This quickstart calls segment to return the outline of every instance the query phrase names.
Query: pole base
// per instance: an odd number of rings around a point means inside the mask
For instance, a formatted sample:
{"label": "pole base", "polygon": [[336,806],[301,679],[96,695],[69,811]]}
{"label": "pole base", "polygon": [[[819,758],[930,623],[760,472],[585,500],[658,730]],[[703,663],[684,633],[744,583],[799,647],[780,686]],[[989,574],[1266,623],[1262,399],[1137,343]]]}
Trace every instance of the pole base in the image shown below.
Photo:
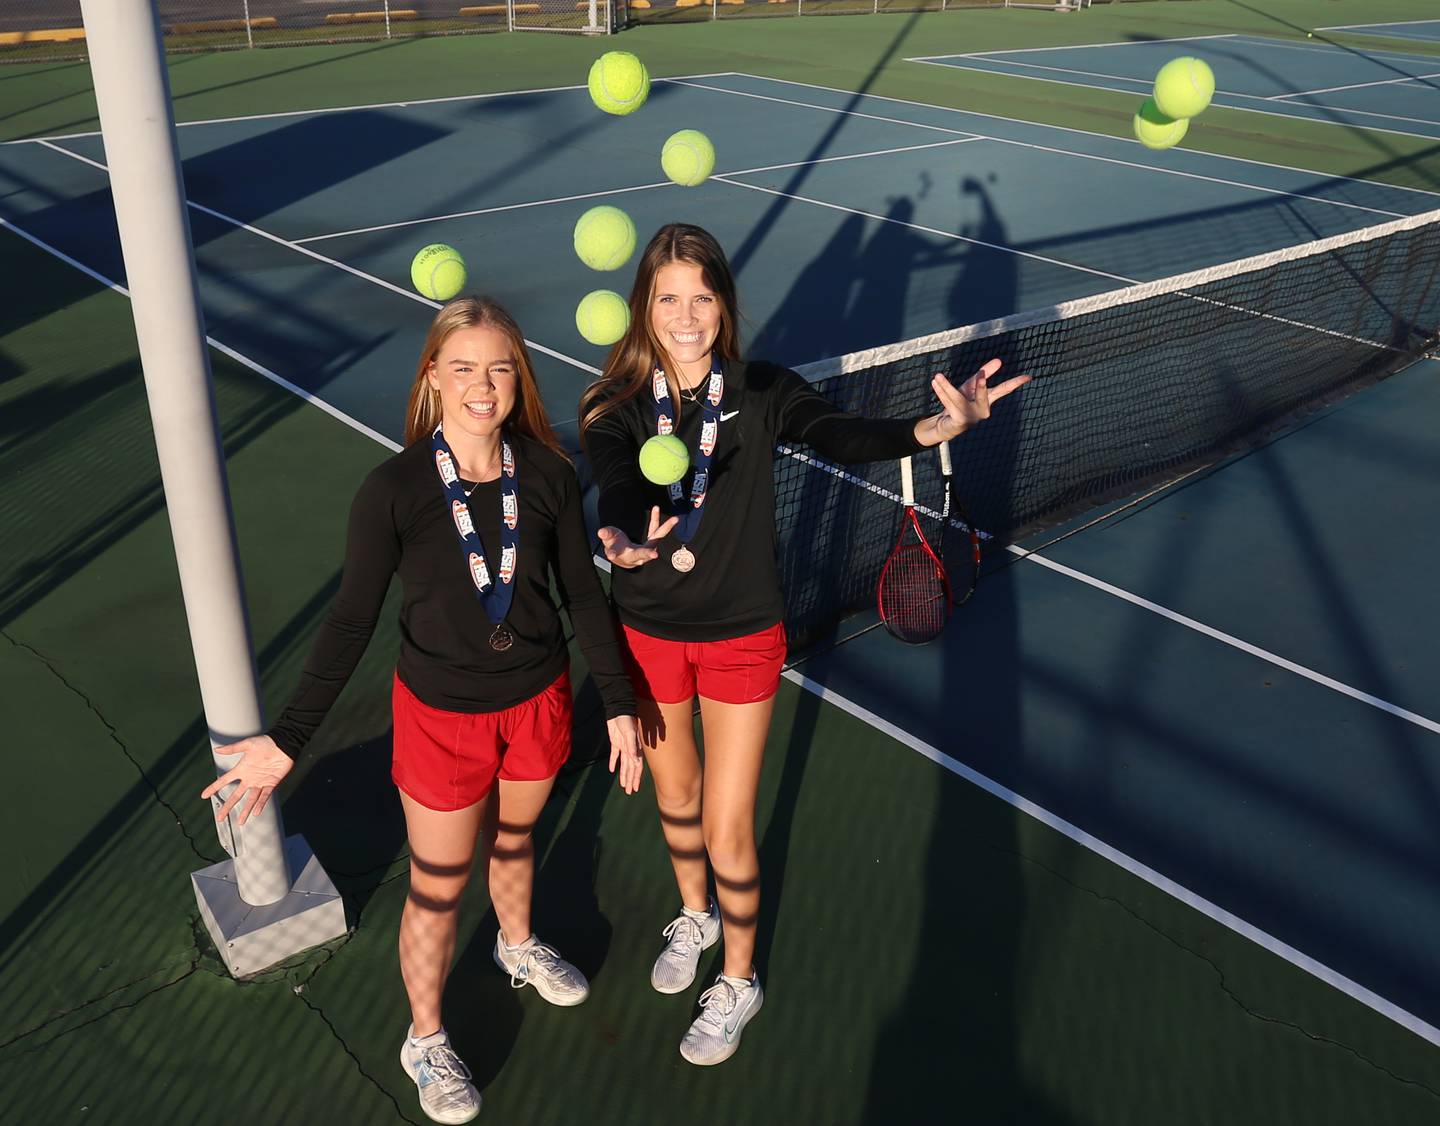
{"label": "pole base", "polygon": [[249,977],[301,951],[347,933],[343,900],[302,836],[294,835],[285,840],[285,854],[289,872],[299,873],[288,893],[278,902],[258,907],[240,899],[232,858],[192,873],[192,883],[203,921],[231,975],[237,978]]}

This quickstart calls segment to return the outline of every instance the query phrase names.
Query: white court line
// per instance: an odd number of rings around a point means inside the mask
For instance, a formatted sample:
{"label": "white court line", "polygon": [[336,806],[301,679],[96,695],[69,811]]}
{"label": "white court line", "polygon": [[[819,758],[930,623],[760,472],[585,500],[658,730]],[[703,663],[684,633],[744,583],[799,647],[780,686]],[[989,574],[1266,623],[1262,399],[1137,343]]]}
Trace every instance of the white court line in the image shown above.
{"label": "white court line", "polygon": [[1035,563],[1244,652],[1308,680],[1436,734],[1440,734],[1440,722],[1406,709],[1320,673],[1116,586],[1016,545],[1008,545],[1007,550],[1018,557]]}
{"label": "white court line", "polygon": [[1422,19],[1418,20],[1390,21],[1349,25],[1337,25],[1317,28],[1313,30],[1321,31],[1344,30],[1378,27],[1401,27],[1440,23],[1440,19]]}
{"label": "white court line", "polygon": [[[1359,123],[1348,123],[1300,113],[1287,113],[1261,107],[1216,103],[1219,107],[1238,111],[1309,121],[1328,126],[1347,124],[1374,132],[1422,139],[1433,142],[1440,138],[1433,134]],[[1030,78],[1034,80],[1084,89],[1097,89],[1120,93],[1135,94],[1134,90],[1091,82],[1068,81],[1046,75],[1031,76],[1003,70],[983,70],[979,73],[989,73],[1018,78]],[[1329,108],[1332,114],[1355,114],[1382,118],[1393,121],[1407,121],[1434,125],[1440,122],[1363,111]],[[1242,98],[1264,102],[1266,98],[1256,95],[1231,94],[1227,97]],[[945,63],[930,63],[922,61],[922,65],[951,66]],[[1311,108],[1322,110],[1329,107],[1296,107],[1294,109]],[[1036,64],[1009,64],[1028,66]],[[1041,68],[1053,71],[1059,68]]]}
{"label": "white court line", "polygon": [[[438,310],[442,303],[428,299],[413,291],[406,289],[354,267],[249,224],[192,200],[186,200],[189,207],[259,237],[342,271],[400,296]],[[526,338],[525,342],[530,348],[595,376],[602,374],[598,368]],[[108,173],[106,165],[46,141],[41,141],[45,147]]]}
{"label": "white court line", "polygon": [[[784,676],[825,703],[830,703],[1016,809],[1176,899],[1433,1044],[1440,1045],[1440,1030],[1377,994],[1111,846],[1014,791],[999,784],[866,709],[790,668]],[[399,449],[394,443],[283,378],[207,337],[207,341],[268,379],[390,449]],[[0,217],[0,224],[110,289],[129,297],[123,287]],[[1079,579],[1082,573],[1064,567],[1063,572]],[[609,571],[609,565],[597,557],[596,562]],[[1033,553],[1025,553],[1036,562],[1042,561]],[[1176,618],[1182,625],[1194,620]],[[1060,567],[1044,559],[1046,566]],[[1120,588],[1108,588],[1113,594]]]}
{"label": "white court line", "polygon": [[[372,110],[401,108],[569,91],[586,89],[586,85],[567,85],[520,90],[514,90],[380,103],[371,103],[192,120],[174,122],[177,128],[235,123]],[[17,145],[102,136],[99,130],[35,138],[24,138],[1,142],[0,145]],[[678,79],[724,77],[734,72],[714,72],[701,74],[677,76]],[[676,81],[669,78],[654,78],[653,83]]]}
{"label": "white court line", "polygon": [[1272,96],[1268,100],[1276,100],[1290,98],[1296,98],[1328,93],[1381,86],[1403,84],[1431,79],[1440,78],[1440,72],[1434,73],[1360,83],[1302,91]]}
{"label": "white court line", "polygon": [[[357,229],[312,236],[294,240],[297,245],[323,240],[487,214],[628,193],[677,186],[668,179],[664,181],[536,201],[530,201],[404,221]],[[887,155],[962,144],[987,138],[971,136],[938,142],[771,165],[725,172],[714,175],[739,175],[780,170],[817,164]]]}
{"label": "white court line", "polygon": [[[964,115],[1003,122],[1028,128],[1050,130],[1108,141],[1138,145],[1138,140],[1071,127],[1039,123],[973,110],[867,93],[864,98],[912,106],[929,110]],[[1202,155],[1209,160],[1223,160],[1319,177],[1329,182],[1349,182],[1390,190],[1440,197],[1440,192],[1356,177],[1224,154],[1207,152]],[[734,72],[719,77],[734,77],[801,87],[853,98],[854,92],[819,84]],[[1017,144],[1026,144],[997,137],[987,137],[994,140]],[[1154,170],[1183,174],[1171,169],[1158,168]],[[1074,153],[1081,156],[1090,154]]]}
{"label": "white court line", "polygon": [[1187,888],[1042,807],[834,691],[792,669],[785,670],[785,678],[970,783],[1228,929],[1434,1045],[1440,1045],[1440,1030],[1380,995]]}
{"label": "white court line", "polygon": [[[896,118],[887,117],[839,108],[812,105],[807,107],[835,114],[925,130],[965,136],[977,139],[986,139],[969,131],[954,129]],[[676,84],[698,89],[782,104],[798,104],[773,96],[709,86],[687,80]]]}
{"label": "white court line", "polygon": [[[1284,196],[1332,206],[1358,210],[1394,218],[1405,217],[1402,213],[1280,189],[1196,173],[1127,161],[1121,159],[986,135],[980,135],[969,139],[1012,145],[1079,159],[1084,159],[1113,164],[1143,171],[1170,175],[1214,183],[1260,193]],[[801,108],[828,109],[815,106],[811,103],[770,97],[770,100]],[[735,176],[772,169],[752,169],[733,172],[717,173],[713,177]],[[723,93],[744,93],[690,83],[697,89],[712,90]],[[827,110],[831,112],[847,113],[843,110]],[[761,95],[743,94],[743,96],[764,97]],[[938,146],[913,146],[919,148]]]}
{"label": "white court line", "polygon": [[1279,40],[1256,36],[1237,35],[1237,43],[1257,47],[1328,54],[1332,56],[1352,57],[1357,54],[1368,59],[1421,63],[1428,66],[1435,64],[1435,56],[1369,49],[1350,48],[1321,44],[1310,45],[1295,41]]}
{"label": "white court line", "polygon": [[1140,284],[1136,279],[1022,250],[897,219],[876,213],[848,207],[830,202],[716,176],[711,178],[735,187],[788,199],[888,223],[951,240],[979,246],[1042,262],[1047,264],[1102,277],[1131,285]]}
{"label": "white court line", "polygon": [[1239,33],[1200,35],[1148,40],[1129,40],[1120,42],[1088,43],[1000,50],[962,54],[931,56],[927,58],[962,58],[979,57],[1036,51],[1050,51],[1084,49],[1102,47],[1113,47],[1158,45],[1162,46],[1171,43],[1230,38]]}
{"label": "white court line", "polygon": [[[210,346],[356,431],[395,452],[399,452],[402,447],[324,400],[226,345],[208,334],[205,339]],[[82,273],[106,288],[130,300],[130,294],[127,288],[47,243],[1,216],[0,227],[5,227],[32,244]]]}

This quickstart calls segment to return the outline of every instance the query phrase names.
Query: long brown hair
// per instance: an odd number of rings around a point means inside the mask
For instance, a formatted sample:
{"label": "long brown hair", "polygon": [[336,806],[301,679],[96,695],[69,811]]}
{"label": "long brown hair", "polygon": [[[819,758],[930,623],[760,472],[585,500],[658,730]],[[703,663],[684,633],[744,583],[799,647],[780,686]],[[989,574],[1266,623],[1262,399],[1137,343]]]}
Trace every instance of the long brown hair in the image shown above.
{"label": "long brown hair", "polygon": [[534,370],[522,332],[513,317],[497,302],[485,296],[466,296],[452,300],[440,308],[432,322],[423,345],[406,412],[405,442],[407,446],[428,438],[440,421],[442,412],[439,392],[430,386],[427,376],[445,342],[457,330],[474,327],[490,327],[502,332],[507,338],[513,351],[518,376],[516,402],[504,424],[507,430],[545,445],[562,457],[566,455],[547,416],[534,374]]}
{"label": "long brown hair", "polygon": [[[699,266],[707,288],[716,295],[720,304],[720,325],[712,350],[724,363],[740,360],[738,324],[740,315],[733,277],[723,249],[712,235],[698,226],[673,222],[661,228],[650,241],[641,256],[629,301],[630,323],[625,335],[615,344],[607,360],[603,374],[584,391],[579,404],[580,430],[584,430],[648,387],[653,370],[658,366],[674,375],[674,367],[663,344],[651,326],[650,311],[659,270],[670,263],[683,262]],[[677,420],[680,404],[678,395],[675,401]]]}

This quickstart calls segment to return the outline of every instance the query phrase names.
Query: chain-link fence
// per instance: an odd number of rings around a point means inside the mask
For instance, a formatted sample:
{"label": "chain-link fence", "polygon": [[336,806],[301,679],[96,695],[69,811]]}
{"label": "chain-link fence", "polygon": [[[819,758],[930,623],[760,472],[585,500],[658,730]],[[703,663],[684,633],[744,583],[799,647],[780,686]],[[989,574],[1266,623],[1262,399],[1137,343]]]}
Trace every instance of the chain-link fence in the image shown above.
{"label": "chain-link fence", "polygon": [[[609,0],[232,0],[159,0],[158,6],[167,49],[174,51],[228,49],[278,45],[515,30],[536,30],[604,34],[618,26],[618,5]],[[79,0],[5,0],[0,5],[0,61],[36,61],[48,58],[76,58],[85,56],[85,40]]]}

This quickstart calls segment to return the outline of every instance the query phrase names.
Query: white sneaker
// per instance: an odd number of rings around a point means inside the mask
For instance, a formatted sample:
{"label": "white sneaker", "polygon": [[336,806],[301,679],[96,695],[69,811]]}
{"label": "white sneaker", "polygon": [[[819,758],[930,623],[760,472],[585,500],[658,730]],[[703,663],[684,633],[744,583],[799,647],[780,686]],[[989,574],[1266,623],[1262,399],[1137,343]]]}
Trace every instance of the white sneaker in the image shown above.
{"label": "white sneaker", "polygon": [[668,941],[652,967],[651,983],[656,990],[664,994],[675,994],[688,988],[695,979],[701,952],[715,944],[720,937],[722,930],[718,907],[712,897],[705,912],[697,912],[682,906],[682,912],[666,926],[662,934]]}
{"label": "white sneaker", "polygon": [[408,1030],[400,1055],[401,1064],[417,1085],[422,1110],[434,1122],[453,1124],[469,1122],[480,1113],[481,1097],[471,1081],[471,1073],[451,1047],[444,1029],[418,1040],[412,1039],[413,1025]]}
{"label": "white sneaker", "polygon": [[544,944],[533,935],[514,948],[508,945],[501,934],[497,934],[494,958],[497,964],[510,975],[512,988],[522,988],[528,984],[533,985],[545,1000],[555,1005],[568,1007],[580,1004],[588,997],[589,987],[587,979],[577,968],[560,957],[555,949]]}
{"label": "white sneaker", "polygon": [[702,994],[699,1000],[702,1010],[681,1041],[680,1053],[690,1063],[702,1066],[717,1064],[729,1058],[738,1048],[744,1027],[759,1011],[763,1002],[763,993],[757,974],[748,979],[720,975],[714,984]]}

